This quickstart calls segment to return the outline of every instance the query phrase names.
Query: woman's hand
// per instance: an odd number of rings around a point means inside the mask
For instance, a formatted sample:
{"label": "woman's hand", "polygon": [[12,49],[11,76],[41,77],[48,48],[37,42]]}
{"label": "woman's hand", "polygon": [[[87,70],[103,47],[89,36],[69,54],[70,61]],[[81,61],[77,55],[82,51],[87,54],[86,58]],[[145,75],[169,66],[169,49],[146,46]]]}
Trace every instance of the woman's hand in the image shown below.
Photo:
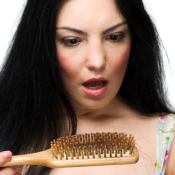
{"label": "woman's hand", "polygon": [[[5,167],[1,169],[1,167],[0,170],[0,175],[21,175],[21,173],[19,169],[19,166],[15,166],[11,167]],[[9,151],[4,151],[6,152],[1,152],[0,155],[0,167],[3,166],[3,165],[11,159],[12,155],[13,154]]]}

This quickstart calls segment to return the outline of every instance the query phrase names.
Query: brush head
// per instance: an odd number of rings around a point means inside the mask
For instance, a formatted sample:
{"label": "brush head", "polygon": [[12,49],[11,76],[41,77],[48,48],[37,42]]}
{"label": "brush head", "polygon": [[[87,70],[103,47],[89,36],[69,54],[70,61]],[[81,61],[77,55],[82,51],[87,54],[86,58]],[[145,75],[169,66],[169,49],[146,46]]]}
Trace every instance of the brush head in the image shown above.
{"label": "brush head", "polygon": [[104,133],[106,132],[98,133],[97,131],[97,133],[73,135],[72,136],[62,137],[58,139],[51,142],[51,147],[54,157],[54,159],[63,160],[85,159],[95,159],[104,158],[129,157],[133,155],[134,153],[133,151],[135,147],[135,141],[134,136],[125,134],[126,133],[116,133],[118,132],[110,133],[112,132]]}
{"label": "brush head", "polygon": [[2,166],[4,167],[20,165],[36,165],[45,166],[51,168],[79,167],[90,166],[116,165],[127,164],[132,164],[138,162],[139,156],[136,146],[135,148],[135,140],[132,135],[128,135],[124,133],[113,133],[107,132],[109,133],[97,133],[74,135],[60,138],[51,142],[51,149],[35,153],[15,156],[12,156],[11,160]]}

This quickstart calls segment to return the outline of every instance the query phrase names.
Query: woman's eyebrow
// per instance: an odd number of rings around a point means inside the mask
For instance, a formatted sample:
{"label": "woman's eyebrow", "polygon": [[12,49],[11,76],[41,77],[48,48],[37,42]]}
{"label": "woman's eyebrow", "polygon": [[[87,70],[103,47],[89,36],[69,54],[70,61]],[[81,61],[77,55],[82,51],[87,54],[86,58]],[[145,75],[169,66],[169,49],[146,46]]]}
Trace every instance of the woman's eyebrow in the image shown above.
{"label": "woman's eyebrow", "polygon": [[64,29],[67,30],[74,32],[78,34],[87,36],[87,33],[78,29],[73,28],[69,27],[60,27],[58,28],[57,26],[56,30]]}
{"label": "woman's eyebrow", "polygon": [[[74,32],[78,34],[87,36],[87,33],[78,29],[77,29],[70,27],[56,27],[56,30],[65,29],[63,30],[68,30]],[[119,27],[119,26],[127,24],[127,22],[122,22],[109,28],[103,31],[102,34],[103,35]]]}
{"label": "woman's eyebrow", "polygon": [[103,35],[119,27],[120,26],[127,24],[127,22],[122,22],[118,24],[109,28],[102,32],[102,36]]}

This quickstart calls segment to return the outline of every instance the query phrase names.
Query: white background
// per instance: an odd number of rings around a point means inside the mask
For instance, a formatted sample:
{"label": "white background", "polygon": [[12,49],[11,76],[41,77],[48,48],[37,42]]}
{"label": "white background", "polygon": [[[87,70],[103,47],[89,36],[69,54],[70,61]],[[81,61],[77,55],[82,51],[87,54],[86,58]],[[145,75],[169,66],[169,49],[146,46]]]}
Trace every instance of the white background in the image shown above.
{"label": "white background", "polygon": [[[158,29],[161,38],[168,55],[169,60],[169,64],[167,58],[164,53],[164,59],[165,63],[164,63],[166,70],[166,79],[167,83],[166,83],[168,95],[170,100],[174,107],[175,105],[175,43],[175,24],[174,20],[175,14],[175,9],[174,11],[175,4],[174,0],[144,0],[144,2],[148,11],[151,15]],[[0,67],[1,67],[10,41],[16,28],[18,22],[20,18],[24,4],[27,0],[0,0]]]}

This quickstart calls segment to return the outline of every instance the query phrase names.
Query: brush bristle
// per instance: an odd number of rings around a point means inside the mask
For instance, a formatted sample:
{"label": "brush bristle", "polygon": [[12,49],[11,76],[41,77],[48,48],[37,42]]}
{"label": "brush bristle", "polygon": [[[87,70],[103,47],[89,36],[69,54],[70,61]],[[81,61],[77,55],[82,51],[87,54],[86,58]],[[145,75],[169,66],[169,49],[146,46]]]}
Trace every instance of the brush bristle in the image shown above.
{"label": "brush bristle", "polygon": [[106,133],[102,132],[104,133],[97,133],[74,135],[60,138],[51,142],[51,147],[55,159],[63,160],[78,159],[84,159],[99,158],[120,157],[127,157],[133,154],[133,150],[135,146],[135,141],[134,136],[131,135],[130,134],[128,138],[127,134],[123,133],[116,133],[118,132],[110,133],[111,132]]}

